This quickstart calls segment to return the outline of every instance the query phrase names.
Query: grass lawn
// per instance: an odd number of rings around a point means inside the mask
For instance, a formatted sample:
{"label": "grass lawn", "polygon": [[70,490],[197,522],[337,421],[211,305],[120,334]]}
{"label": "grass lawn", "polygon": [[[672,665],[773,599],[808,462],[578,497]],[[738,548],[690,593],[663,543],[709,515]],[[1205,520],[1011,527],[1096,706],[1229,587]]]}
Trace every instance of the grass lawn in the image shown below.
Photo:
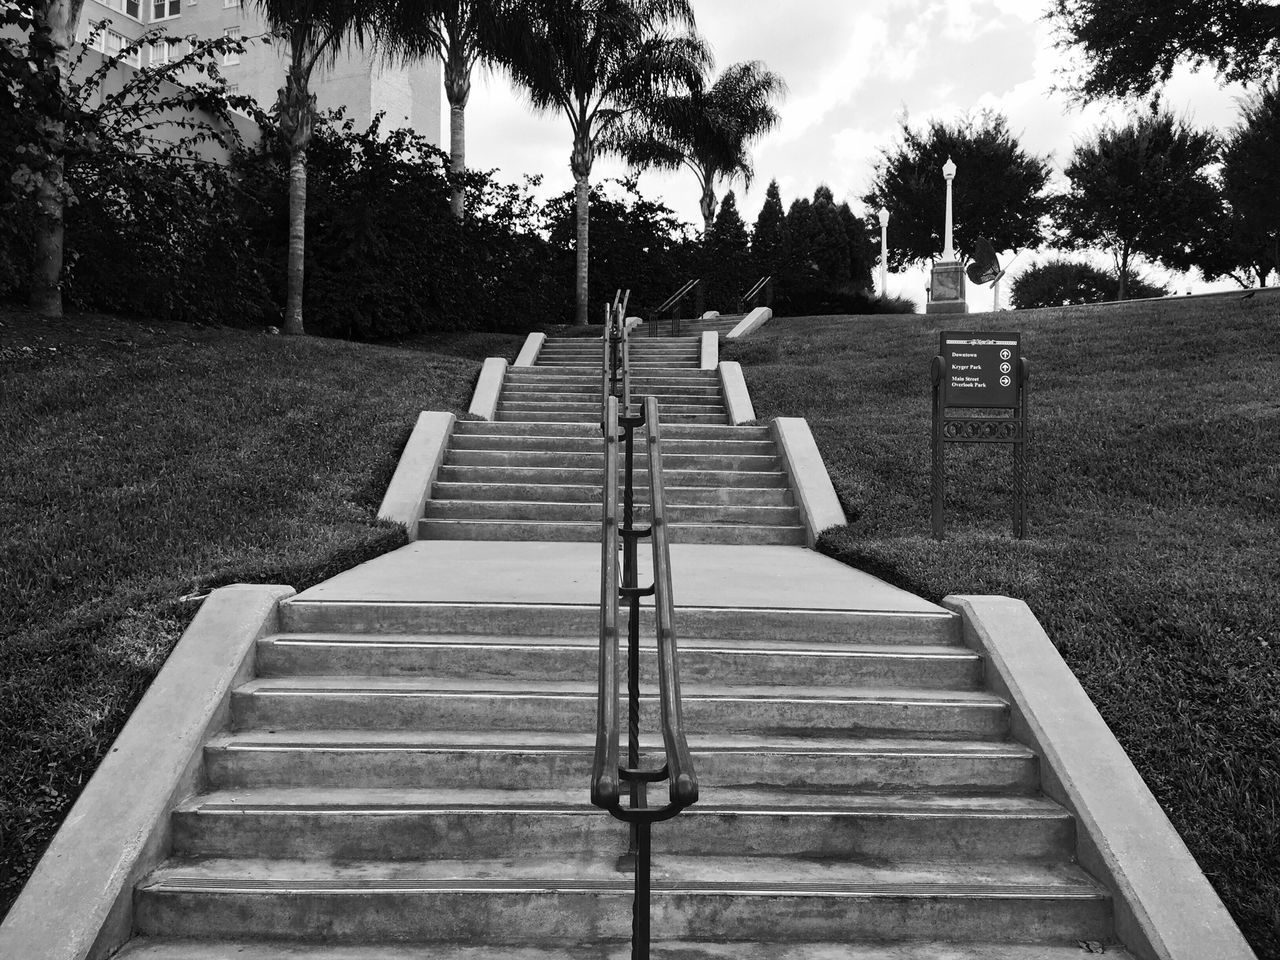
{"label": "grass lawn", "polygon": [[[1068,308],[946,319],[937,316],[778,319],[723,356],[742,361],[758,417],[808,417],[851,523],[821,539],[820,550],[936,601],[951,593],[1003,594],[1026,599],[1086,688],[1261,958],[1280,958],[1280,298],[1165,302],[1118,308]],[[941,327],[980,330],[1020,329],[1033,367],[1030,540],[1011,539],[1010,448],[952,444],[949,448],[948,540],[933,542],[929,525],[930,397],[928,370]]]}
{"label": "grass lawn", "polygon": [[392,348],[318,339],[288,339],[232,330],[82,316],[59,322],[39,322],[22,313],[0,312],[0,731],[0,915],[6,912],[57,826],[198,606],[186,597],[232,582],[284,583],[301,589],[403,543],[402,532],[373,518],[419,410],[465,410],[482,357],[492,353],[513,357],[524,337],[485,334],[425,336]]}

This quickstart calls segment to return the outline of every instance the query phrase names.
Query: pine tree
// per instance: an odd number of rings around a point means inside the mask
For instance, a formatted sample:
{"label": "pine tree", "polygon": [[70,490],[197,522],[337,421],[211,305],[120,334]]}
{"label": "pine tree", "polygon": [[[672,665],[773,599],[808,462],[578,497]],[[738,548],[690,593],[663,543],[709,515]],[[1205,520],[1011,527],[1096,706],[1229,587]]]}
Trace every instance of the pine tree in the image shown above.
{"label": "pine tree", "polygon": [[778,268],[777,260],[782,250],[785,215],[777,179],[771,181],[767,189],[764,203],[755,224],[751,245],[758,267],[765,272],[776,272]]}
{"label": "pine tree", "polygon": [[737,252],[745,252],[750,244],[746,226],[737,209],[735,194],[731,189],[723,198],[713,226],[711,239],[714,246],[722,250]]}

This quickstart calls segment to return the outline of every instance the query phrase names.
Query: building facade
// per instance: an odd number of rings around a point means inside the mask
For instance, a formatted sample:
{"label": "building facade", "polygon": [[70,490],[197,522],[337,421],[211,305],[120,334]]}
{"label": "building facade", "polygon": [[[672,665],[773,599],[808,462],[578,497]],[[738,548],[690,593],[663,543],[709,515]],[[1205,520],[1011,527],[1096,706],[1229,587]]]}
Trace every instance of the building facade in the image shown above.
{"label": "building facade", "polygon": [[[264,109],[274,105],[286,71],[287,51],[282,44],[268,40],[268,27],[252,1],[232,0],[86,0],[77,36],[82,42],[90,37],[92,24],[103,24],[92,45],[103,54],[113,56],[132,41],[151,33],[182,37],[214,38],[229,35],[249,41],[243,54],[224,57],[220,65],[232,93],[252,96]],[[441,147],[441,66],[435,59],[409,65],[387,64],[379,54],[352,48],[339,54],[335,63],[319,66],[310,85],[321,110],[343,107],[359,128],[366,127],[376,113],[385,112],[383,130],[407,126]],[[153,43],[127,61],[136,67],[161,62],[187,53],[186,40]]]}

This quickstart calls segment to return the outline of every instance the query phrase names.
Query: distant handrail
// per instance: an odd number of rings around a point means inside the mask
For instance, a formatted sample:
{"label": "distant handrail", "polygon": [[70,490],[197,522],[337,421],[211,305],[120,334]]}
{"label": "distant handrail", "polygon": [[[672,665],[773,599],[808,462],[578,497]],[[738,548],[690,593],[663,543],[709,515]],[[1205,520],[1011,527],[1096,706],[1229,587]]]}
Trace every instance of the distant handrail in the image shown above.
{"label": "distant handrail", "polygon": [[[633,902],[633,958],[648,957],[650,931],[651,824],[670,819],[698,800],[698,781],[684,731],[663,478],[659,407],[655,397],[647,397],[638,415],[620,414],[619,398],[609,395],[604,400],[603,428],[605,445],[602,532],[600,643],[596,737],[590,786],[591,802],[632,827],[630,851],[635,857],[635,894]],[[665,759],[660,767],[641,768],[639,743],[641,598],[653,595],[657,627],[658,683],[661,729]],[[618,617],[620,599],[628,602],[628,745],[626,765],[620,763]],[[650,494],[650,527],[635,528],[634,444],[636,428],[646,427]],[[638,539],[652,537],[653,585],[638,586]],[[646,793],[647,784],[668,780],[669,803],[650,807]],[[619,496],[619,443],[624,444],[623,493]],[[623,805],[622,783],[629,783],[630,805]],[[619,552],[622,556],[621,583],[619,579]]]}
{"label": "distant handrail", "polygon": [[763,293],[765,301],[765,306],[772,306],[773,294],[773,283],[774,279],[772,274],[759,279],[739,300],[739,312],[745,313],[753,306],[756,299]]}
{"label": "distant handrail", "polygon": [[689,295],[703,286],[703,278],[694,278],[686,282],[673,294],[650,314],[650,327],[649,332],[651,336],[653,327],[663,314],[669,311],[672,313],[670,336],[678,336],[680,327],[679,306]]}

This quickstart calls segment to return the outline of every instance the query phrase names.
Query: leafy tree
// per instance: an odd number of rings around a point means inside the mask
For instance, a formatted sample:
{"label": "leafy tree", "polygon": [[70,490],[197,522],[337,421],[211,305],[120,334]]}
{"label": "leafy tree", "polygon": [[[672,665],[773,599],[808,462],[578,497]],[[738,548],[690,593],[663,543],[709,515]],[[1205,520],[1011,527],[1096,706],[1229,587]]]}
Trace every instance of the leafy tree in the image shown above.
{"label": "leafy tree", "polygon": [[746,226],[738,211],[734,192],[730,190],[720,205],[711,234],[712,245],[717,249],[742,253],[748,251],[749,239]]}
{"label": "leafy tree", "polygon": [[[230,39],[193,40],[188,54],[164,66],[119,70],[119,64],[153,42],[172,39],[155,33],[132,43],[91,70],[87,43],[75,54],[71,46],[82,5],[69,0],[6,4],[0,11],[0,26],[22,30],[18,37],[0,35],[0,97],[7,109],[0,139],[1,206],[6,207],[0,237],[11,252],[0,258],[0,274],[28,270],[28,295],[32,311],[42,316],[61,317],[67,253],[67,207],[77,201],[76,187],[138,158],[165,163],[203,164],[203,145],[215,140],[225,152],[237,138],[227,107],[248,107],[245,98],[227,98],[216,64],[217,56],[244,46]],[[201,79],[182,78],[193,66]]]}
{"label": "leafy tree", "polygon": [[[593,188],[590,201],[592,213],[592,241],[591,302],[599,304],[612,299],[615,289],[631,289],[630,313],[642,316],[660,304],[680,282],[679,272],[689,262],[689,228],[663,202],[646,199],[640,192],[635,178],[608,181],[599,188]],[[546,209],[549,239],[552,248],[567,255],[574,245],[577,226],[576,190],[552,199]],[[572,316],[573,305],[566,301],[565,312]]]}
{"label": "leafy tree", "polygon": [[1208,241],[1208,226],[1220,218],[1220,199],[1205,169],[1216,160],[1217,150],[1214,135],[1194,130],[1165,111],[1139,115],[1123,126],[1103,128],[1090,140],[1077,146],[1065,173],[1071,182],[1070,192],[1064,197],[1057,218],[1064,235],[1081,246],[1102,245],[1112,252],[1120,278],[1118,299],[1125,299],[1132,258],[1138,253],[1177,269],[1187,269],[1200,259]]}
{"label": "leafy tree", "polygon": [[779,256],[783,243],[783,229],[785,213],[776,179],[771,181],[766,191],[765,199],[752,233],[752,250],[760,270],[771,271],[776,270],[775,260]]}
{"label": "leafy tree", "polygon": [[1212,248],[1198,264],[1207,275],[1230,276],[1243,286],[1265,285],[1271,270],[1280,271],[1280,174],[1275,159],[1280,156],[1280,85],[1272,83],[1242,103],[1242,122],[1230,132],[1222,149],[1221,187],[1226,206],[1226,220],[1213,240]]}
{"label": "leafy tree", "polygon": [[[1027,268],[1013,280],[1011,288],[1011,302],[1015,308],[1022,309],[1060,306],[1066,304],[1089,304],[1119,299],[1120,277],[1116,271],[1104,271],[1088,263],[1058,258]],[[1127,285],[1127,299],[1141,299],[1167,296],[1167,288],[1135,276],[1129,278]]]}
{"label": "leafy tree", "polygon": [[[711,57],[703,41],[693,33],[694,17],[690,0],[528,0],[517,7],[504,26],[503,64],[537,111],[562,113],[568,119],[574,137],[570,165],[575,179],[576,211],[576,323],[588,323],[588,291],[590,176],[597,151],[615,149],[614,132],[633,112],[679,90],[698,86]],[[673,33],[671,27],[685,27],[689,32]]]}
{"label": "leafy tree", "polygon": [[935,120],[921,131],[913,130],[904,117],[901,124],[901,142],[884,150],[876,168],[872,189],[863,199],[867,209],[889,209],[895,225],[889,232],[889,265],[894,269],[935,258],[942,252],[945,215],[945,183],[941,169],[952,158],[959,171],[953,185],[955,246],[961,251],[970,249],[978,237],[988,238],[997,250],[1037,247],[1043,239],[1043,226],[1053,206],[1046,192],[1051,167],[1045,159],[1027,154],[1009,129],[1007,119],[1000,113],[985,111],[976,118],[968,116],[951,125]]}
{"label": "leafy tree", "polygon": [[755,175],[749,146],[776,126],[780,119],[773,103],[785,92],[785,82],[758,60],[731,65],[710,87],[697,86],[648,103],[634,120],[620,130],[617,139],[620,151],[635,165],[678,169],[684,165],[694,172],[701,192],[700,203],[705,238],[711,235],[717,208],[716,182],[740,180],[749,187]]}
{"label": "leafy tree", "polygon": [[502,6],[499,0],[421,0],[417,3],[398,4],[391,12],[392,19],[387,28],[388,39],[402,50],[414,54],[432,53],[443,63],[444,88],[450,108],[450,141],[451,169],[455,179],[451,203],[456,216],[463,216],[465,208],[465,187],[461,179],[466,170],[465,157],[465,112],[471,89],[471,72],[477,62],[496,60],[495,46],[501,42],[502,33],[499,28]]}
{"label": "leafy tree", "polygon": [[1084,99],[1146,95],[1157,85],[1167,81],[1176,63],[1211,66],[1225,81],[1249,81],[1272,76],[1280,65],[1280,7],[1266,0],[1055,0],[1047,17],[1058,25],[1062,46],[1075,48],[1084,55],[1083,74],[1075,88]]}

